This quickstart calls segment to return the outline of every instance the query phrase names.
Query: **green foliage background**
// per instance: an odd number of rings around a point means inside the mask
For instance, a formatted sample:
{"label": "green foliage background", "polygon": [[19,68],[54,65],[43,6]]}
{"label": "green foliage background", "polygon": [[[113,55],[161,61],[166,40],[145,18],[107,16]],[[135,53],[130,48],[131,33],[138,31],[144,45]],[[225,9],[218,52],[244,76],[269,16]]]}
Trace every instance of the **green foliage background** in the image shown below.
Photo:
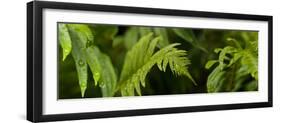
{"label": "green foliage background", "polygon": [[88,24],[58,23],[59,55],[58,63],[59,69],[59,73],[58,77],[59,83],[59,99],[81,98],[104,97],[132,96],[153,95],[183,94],[200,93],[229,92],[250,91],[257,91],[258,87],[258,32],[252,31],[201,29],[175,28],[159,27],[127,26],[106,25],[98,24]]}

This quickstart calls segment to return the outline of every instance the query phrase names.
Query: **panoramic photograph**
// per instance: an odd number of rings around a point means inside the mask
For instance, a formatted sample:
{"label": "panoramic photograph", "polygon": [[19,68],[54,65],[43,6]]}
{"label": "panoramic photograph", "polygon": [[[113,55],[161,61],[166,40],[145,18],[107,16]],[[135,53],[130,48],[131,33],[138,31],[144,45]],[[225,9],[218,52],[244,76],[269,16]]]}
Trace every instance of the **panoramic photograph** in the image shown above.
{"label": "panoramic photograph", "polygon": [[74,99],[137,96],[167,95],[184,94],[203,94],[258,91],[258,31],[248,30],[239,30],[192,28],[144,26],[138,25],[121,25],[74,23],[57,22],[57,27],[57,40],[58,58],[57,64],[58,70],[58,87],[57,89],[58,99]]}

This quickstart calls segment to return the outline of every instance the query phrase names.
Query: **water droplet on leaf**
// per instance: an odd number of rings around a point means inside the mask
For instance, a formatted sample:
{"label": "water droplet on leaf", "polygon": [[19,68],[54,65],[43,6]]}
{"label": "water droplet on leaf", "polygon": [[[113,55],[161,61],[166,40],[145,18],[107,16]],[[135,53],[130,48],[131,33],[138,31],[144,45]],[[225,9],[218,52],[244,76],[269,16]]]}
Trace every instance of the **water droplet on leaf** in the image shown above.
{"label": "water droplet on leaf", "polygon": [[102,82],[101,81],[100,86],[101,88],[105,88],[105,84]]}
{"label": "water droplet on leaf", "polygon": [[81,96],[84,97],[85,91],[87,87],[87,83],[85,82],[81,82],[83,83],[80,83],[81,92]]}
{"label": "water droplet on leaf", "polygon": [[85,82],[83,82],[80,84],[81,88],[86,88],[86,86],[87,86]]}
{"label": "water droplet on leaf", "polygon": [[100,76],[101,76],[99,72],[95,72],[93,76],[95,81],[98,82],[100,78]]}
{"label": "water droplet on leaf", "polygon": [[79,60],[78,64],[81,66],[83,66],[85,63],[81,60]]}
{"label": "water droplet on leaf", "polygon": [[69,52],[69,50],[65,49],[64,50],[64,51],[67,55]]}

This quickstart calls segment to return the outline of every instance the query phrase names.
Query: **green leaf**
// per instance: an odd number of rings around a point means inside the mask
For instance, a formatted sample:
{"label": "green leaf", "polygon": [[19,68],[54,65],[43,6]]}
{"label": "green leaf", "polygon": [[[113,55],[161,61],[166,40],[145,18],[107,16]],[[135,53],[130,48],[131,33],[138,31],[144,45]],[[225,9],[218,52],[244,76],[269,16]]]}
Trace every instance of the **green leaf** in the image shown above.
{"label": "green leaf", "polygon": [[225,46],[227,47],[223,48],[219,54],[219,59],[218,59],[220,66],[221,69],[224,69],[225,66],[229,67],[230,66],[236,61],[231,61],[235,59],[232,59],[234,53],[235,54],[237,51],[237,49],[233,47],[229,46]]}
{"label": "green leaf", "polygon": [[92,72],[94,81],[95,81],[95,84],[93,85],[97,86],[98,84],[103,85],[105,84],[99,81],[101,77],[103,67],[101,66],[101,62],[99,58],[102,55],[98,48],[94,46],[90,46],[92,47],[88,47],[86,51],[86,56],[87,62]]}
{"label": "green leaf", "polygon": [[196,41],[195,36],[192,31],[191,29],[176,28],[173,28],[173,30],[175,33],[176,34],[180,37],[186,41],[187,41],[191,43],[195,42]]}
{"label": "green leaf", "polygon": [[[253,81],[257,81],[258,79],[258,62],[256,46],[254,45],[250,47],[250,46],[243,49],[240,44],[235,39],[231,39],[232,41],[236,41],[235,43],[229,45],[233,45],[231,46],[227,46],[223,48],[219,48],[215,49],[215,52],[219,54],[219,56],[218,60],[211,60],[205,65],[207,70],[217,62],[215,61],[219,61],[219,65],[216,67],[208,77],[207,84],[208,92],[217,92],[232,91],[236,91],[241,89],[248,90],[256,90],[256,88],[255,83],[247,84],[249,80]],[[251,75],[252,79],[248,79]]]}
{"label": "green leaf", "polygon": [[258,52],[258,41],[254,41],[250,42],[250,44],[249,49],[253,52],[257,54]]}
{"label": "green leaf", "polygon": [[98,47],[94,46],[92,46],[87,48],[87,61],[93,74],[93,77],[95,81],[95,85],[99,84],[99,85],[101,88],[103,97],[110,97],[114,96],[115,91],[116,87],[117,77],[112,64],[109,56],[101,52]]}
{"label": "green leaf", "polygon": [[146,36],[148,34],[153,33],[153,32],[152,28],[148,27],[138,27],[140,35],[142,36]]}
{"label": "green leaf", "polygon": [[85,50],[88,47],[86,46],[92,42],[93,42],[93,37],[91,31],[88,27],[87,25],[79,24],[67,24],[67,25],[71,39],[73,46],[72,55],[74,59],[76,67],[77,72],[78,74],[79,84],[81,91],[81,95],[83,98],[87,87],[87,81],[88,77],[87,70],[87,63],[85,53],[86,55]]}
{"label": "green leaf", "polygon": [[241,64],[243,64],[246,68],[247,66],[247,70],[250,75],[251,73],[251,76],[257,80],[258,80],[258,62],[257,58],[258,59],[256,54],[253,53],[248,50],[245,50],[243,53],[243,57],[241,59]]}
{"label": "green leaf", "polygon": [[219,67],[216,67],[208,77],[207,84],[207,89],[209,93],[218,92],[223,89],[220,88],[222,83],[224,83],[225,77],[226,72],[222,71]]}
{"label": "green leaf", "polygon": [[162,37],[159,42],[159,44],[161,48],[166,46],[169,45],[169,41],[168,34],[167,30],[164,28],[153,28],[156,35],[157,36],[161,36]]}
{"label": "green leaf", "polygon": [[117,36],[115,37],[114,38],[112,44],[113,49],[114,48],[118,46],[119,45],[123,44],[124,40],[124,37],[122,36]]}
{"label": "green leaf", "polygon": [[69,27],[74,29],[79,35],[81,39],[81,42],[82,40],[85,44],[85,47],[90,47],[88,46],[93,45],[94,41],[94,37],[92,33],[92,32],[88,26],[89,25],[83,24],[67,24],[68,26]]}
{"label": "green leaf", "polygon": [[[67,24],[67,25],[73,46],[72,55],[74,59],[76,65],[76,69],[78,74],[79,83],[82,97],[84,97],[84,94],[87,87],[87,65],[89,65],[91,70],[93,74],[93,78],[95,81],[95,85],[99,85],[101,87],[102,95],[105,97],[110,97],[114,96],[115,91],[116,87],[117,77],[115,73],[114,68],[109,57],[105,54],[100,51],[93,43],[94,41],[94,37],[92,31],[87,25],[81,24]],[[111,38],[115,35],[116,31],[109,30],[102,28],[101,30],[101,27],[99,31],[103,30],[101,31],[104,33],[113,34],[111,35],[107,35],[103,38]]]}
{"label": "green leaf", "polygon": [[222,51],[224,49],[220,48],[217,48],[213,51],[216,53],[218,53]]}
{"label": "green leaf", "polygon": [[239,42],[235,39],[231,38],[227,38],[227,42],[231,45],[239,49],[242,49],[242,47]]}
{"label": "green leaf", "polygon": [[[244,88],[245,86],[246,83],[247,85],[249,78],[249,74],[246,67],[244,65],[240,65],[237,70],[236,73],[235,84],[233,89],[231,90],[233,91],[237,91],[242,89],[246,89]],[[246,90],[248,90],[247,87]]]}
{"label": "green leaf", "polygon": [[125,32],[124,39],[125,46],[127,50],[131,49],[131,47],[137,43],[138,37],[138,29],[135,27],[131,27]]}
{"label": "green leaf", "polygon": [[207,84],[207,88],[209,93],[220,92],[227,92],[231,91],[234,87],[236,80],[235,82],[236,69],[238,69],[233,67],[233,68],[226,70],[222,70],[218,67],[216,68],[215,68],[213,72],[209,75]]}
{"label": "green leaf", "polygon": [[207,62],[205,66],[206,69],[210,69],[215,63],[219,63],[218,62],[217,60],[211,60]]}
{"label": "green leaf", "polygon": [[67,28],[65,24],[60,23],[58,26],[59,26],[59,41],[61,46],[63,50],[63,61],[65,60],[67,56],[71,53],[72,45],[70,36]]}
{"label": "green leaf", "polygon": [[256,81],[251,81],[247,84],[246,85],[246,89],[250,91],[256,91],[258,88],[258,82]]}
{"label": "green leaf", "polygon": [[194,47],[199,49],[206,53],[208,53],[208,52],[205,48],[201,46],[196,38],[195,34],[193,33],[192,29],[175,28],[174,28],[172,29],[174,32],[174,33],[183,39],[187,42],[194,46]]}
{"label": "green leaf", "polygon": [[105,41],[113,40],[116,35],[118,32],[118,28],[117,26],[109,25],[91,25],[90,27],[92,31],[92,32],[95,36],[95,41],[99,42],[100,43],[105,43]]}
{"label": "green leaf", "polygon": [[194,82],[195,82],[191,76],[188,71],[188,67],[187,67],[190,63],[186,56],[186,51],[177,49],[174,47],[181,44],[172,44],[165,47],[156,52],[155,51],[156,46],[160,39],[160,37],[152,38],[153,34],[149,33],[141,38],[136,45],[133,46],[131,50],[128,51],[125,58],[124,65],[122,70],[121,75],[117,89],[120,89],[122,95],[125,96],[133,96],[134,94],[134,89],[139,94],[137,95],[141,95],[140,86],[139,87],[140,83],[144,88],[145,86],[145,80],[146,76],[152,67],[157,64],[158,68],[162,71],[164,71],[165,70],[168,63],[173,73],[177,75],[181,75],[186,76]]}

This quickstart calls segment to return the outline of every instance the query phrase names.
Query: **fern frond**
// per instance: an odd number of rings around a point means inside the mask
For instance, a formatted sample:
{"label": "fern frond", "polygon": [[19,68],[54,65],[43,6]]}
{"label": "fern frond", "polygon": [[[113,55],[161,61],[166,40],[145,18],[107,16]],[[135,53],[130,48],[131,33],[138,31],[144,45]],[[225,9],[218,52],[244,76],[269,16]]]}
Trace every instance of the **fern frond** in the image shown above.
{"label": "fern frond", "polygon": [[[257,48],[257,41],[248,43],[254,44],[249,46],[243,49],[241,45],[234,39],[228,39],[232,46],[227,46],[223,48],[219,48],[215,49],[215,52],[219,54],[219,56],[218,60],[212,60],[208,61],[205,67],[207,69],[211,68],[215,63],[219,63],[217,66],[208,77],[207,84],[208,92],[232,91],[238,90],[242,85],[245,80],[249,75],[249,74],[256,80],[251,82],[257,82],[258,78],[258,60],[257,55],[258,57]],[[257,84],[253,83],[251,87],[256,87],[253,85],[257,85]],[[257,88],[255,88],[250,89],[253,90]]]}
{"label": "fern frond", "polygon": [[63,50],[63,61],[65,60],[67,56],[71,53],[72,47],[71,38],[68,31],[66,24],[60,24],[58,25],[59,29],[59,41],[61,46]]}
{"label": "fern frond", "polygon": [[247,70],[250,75],[251,73],[251,76],[257,80],[258,80],[258,60],[257,55],[256,55],[253,53],[247,50],[246,49],[243,53],[243,57],[241,59],[241,64],[243,64],[246,68],[247,66]]}
{"label": "fern frond", "polygon": [[67,24],[67,28],[68,28],[71,39],[72,45],[73,43],[72,51],[73,52],[71,52],[75,62],[76,68],[78,74],[79,84],[81,92],[81,96],[84,97],[84,94],[86,90],[87,86],[88,75],[87,70],[87,63],[85,53],[85,49],[87,48],[87,44],[88,44],[91,42],[93,42],[93,36],[90,29],[89,29],[87,25],[79,24]]}
{"label": "fern frond", "polygon": [[162,71],[165,71],[168,64],[169,62],[169,65],[173,73],[177,75],[181,75],[186,76],[194,82],[194,81],[188,71],[187,65],[191,63],[190,62],[186,57],[186,51],[177,49],[174,47],[181,44],[172,44],[165,47],[156,52],[155,51],[156,46],[159,40],[160,40],[160,36],[152,39],[153,34],[149,33],[141,38],[138,42],[138,43],[133,46],[131,50],[127,52],[125,59],[123,68],[121,74],[118,87],[117,90],[119,90],[120,89],[122,96],[131,96],[135,95],[133,90],[136,90],[137,94],[141,96],[140,83],[144,88],[145,86],[145,80],[146,76],[152,67],[157,64],[158,68]]}
{"label": "fern frond", "polygon": [[111,62],[111,60],[109,56],[101,52],[98,47],[94,46],[91,46],[86,49],[87,62],[93,74],[93,78],[95,81],[95,85],[99,85],[101,88],[102,93],[103,97],[110,97],[114,96],[115,88],[116,88],[117,78],[114,68]]}

